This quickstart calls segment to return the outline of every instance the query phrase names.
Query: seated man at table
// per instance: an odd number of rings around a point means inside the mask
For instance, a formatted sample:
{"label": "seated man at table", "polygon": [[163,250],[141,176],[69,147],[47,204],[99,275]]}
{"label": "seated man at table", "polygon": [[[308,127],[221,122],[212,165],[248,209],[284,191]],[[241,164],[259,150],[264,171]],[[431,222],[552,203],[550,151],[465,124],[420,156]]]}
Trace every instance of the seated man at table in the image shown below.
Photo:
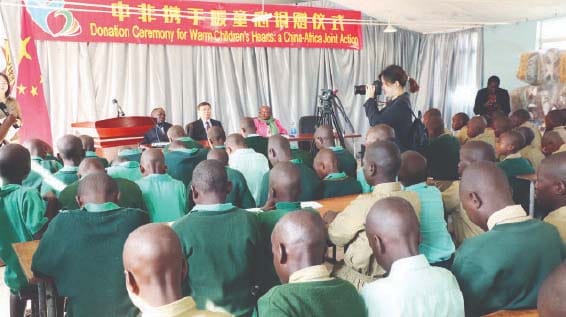
{"label": "seated man at table", "polygon": [[198,164],[193,173],[192,194],[195,204],[191,212],[174,223],[172,227],[179,237],[189,268],[184,290],[189,291],[199,308],[217,311],[221,309],[236,316],[248,316],[252,313],[255,301],[251,291],[257,283],[260,268],[262,244],[256,214],[235,207],[229,203],[225,203],[227,194],[231,189],[224,166],[220,162],[213,160],[207,160]]}
{"label": "seated man at table", "polygon": [[[144,210],[146,209],[142,198],[142,194],[139,187],[135,182],[121,178],[114,178],[120,192],[118,204],[120,207],[141,209]],[[63,210],[72,210],[80,208],[76,199],[79,185],[79,181],[76,181],[65,188],[60,194],[59,201]],[[96,158],[85,158],[79,166],[77,174],[80,179],[88,175],[98,173],[106,173],[101,161]]]}
{"label": "seated man at table", "polygon": [[464,316],[464,304],[462,295],[455,277],[447,269],[431,266],[424,255],[419,252],[420,233],[419,222],[411,205],[404,199],[397,197],[387,197],[376,202],[368,213],[365,226],[367,238],[373,254],[379,265],[389,272],[388,276],[371,283],[366,284],[361,293],[365,301],[369,317],[380,316],[400,317],[405,316],[417,317],[440,316]]}
{"label": "seated man at table", "polygon": [[341,213],[329,212],[325,213],[325,220],[329,225],[328,231],[330,241],[340,247],[349,245],[344,255],[344,264],[339,266],[335,267],[334,276],[347,280],[359,289],[363,287],[365,283],[370,282],[382,276],[385,272],[374,260],[364,230],[365,219],[372,205],[377,201],[383,198],[392,196],[404,198],[410,202],[418,215],[420,211],[420,202],[416,193],[402,190],[402,184],[396,181],[401,164],[401,156],[399,148],[393,143],[388,141],[377,141],[367,146],[363,162],[365,176],[368,182],[374,188],[371,193],[361,195],[354,199]]}
{"label": "seated man at table", "polygon": [[470,119],[467,125],[467,131],[468,141],[482,141],[487,143],[491,145],[495,148],[495,136],[493,130],[487,128],[487,124],[486,119],[480,116],[477,116]]}
{"label": "seated man at table", "polygon": [[255,200],[259,200],[262,191],[261,184],[263,176],[266,172],[269,172],[269,164],[267,158],[263,155],[254,151],[253,149],[247,147],[244,137],[239,134],[232,134],[228,136],[226,143],[226,151],[229,155],[229,166],[233,169],[237,170],[243,174],[246,179],[247,185]]}
{"label": "seated man at table", "polygon": [[65,135],[57,141],[57,147],[59,152],[59,156],[62,160],[64,166],[60,170],[53,174],[53,178],[44,178],[41,188],[41,196],[52,195],[58,196],[61,191],[68,185],[78,180],[77,171],[80,163],[84,157],[84,152],[82,143],[80,139],[73,135]]}
{"label": "seated man at table", "polygon": [[313,165],[315,171],[322,181],[323,191],[323,198],[328,198],[356,194],[361,194],[361,187],[357,180],[340,171],[338,167],[338,160],[335,153],[329,149],[321,149],[315,157]]}
{"label": "seated man at table", "polygon": [[229,316],[224,314],[198,310],[194,301],[190,296],[182,297],[182,281],[187,277],[187,263],[183,255],[179,239],[175,233],[169,226],[162,224],[147,224],[133,231],[128,237],[124,245],[123,258],[126,285],[129,295],[133,302],[140,310],[143,317],[164,317],[197,316],[203,317],[212,316]]}
{"label": "seated man at table", "polygon": [[208,140],[207,135],[210,128],[214,127],[218,127],[222,128],[221,122],[211,118],[212,114],[212,109],[210,103],[205,101],[198,104],[197,107],[197,111],[198,119],[186,125],[187,135],[194,140],[199,141],[204,141]]}
{"label": "seated man at table", "polygon": [[498,163],[498,167],[504,171],[508,178],[513,190],[513,198],[515,202],[521,204],[525,209],[529,209],[529,195],[530,181],[517,178],[520,175],[533,174],[535,171],[529,161],[521,156],[519,152],[524,145],[525,141],[522,135],[516,131],[504,132],[497,140],[496,147],[496,155],[504,158]]}
{"label": "seated man at table", "polygon": [[545,158],[542,162],[540,167],[537,171],[537,179],[535,187],[535,194],[538,205],[544,216],[544,221],[555,226],[559,232],[563,241],[566,243],[566,153],[559,153]]}
{"label": "seated man at table", "polygon": [[226,135],[224,130],[220,127],[215,126],[208,129],[208,142],[211,149],[225,149]]}
{"label": "seated man at table", "polygon": [[38,248],[33,257],[32,270],[40,276],[51,277],[54,281],[58,294],[67,298],[67,316],[95,317],[106,316],[138,316],[138,311],[129,298],[126,290],[122,257],[122,250],[129,233],[149,221],[147,213],[138,209],[122,208],[117,205],[119,193],[116,182],[104,173],[95,173],[81,179],[77,194],[77,199],[81,209],[61,212],[50,224],[39,244]]}
{"label": "seated man at table", "polygon": [[444,218],[444,210],[441,192],[434,186],[427,185],[427,160],[420,153],[413,151],[405,151],[402,155],[402,162],[399,174],[398,179],[403,185],[406,191],[415,192],[418,196],[421,203],[420,222],[420,228],[422,240],[419,245],[419,251],[426,257],[430,264],[446,268],[450,268],[455,247],[451,237],[447,229],[447,224]]}
{"label": "seated man at table", "polygon": [[[4,274],[4,282],[10,289],[10,316],[24,317],[25,303],[21,298],[30,291],[27,287],[28,281],[20,265],[11,243],[24,242],[39,239],[48,221],[46,214],[46,207],[36,189],[22,187],[22,181],[30,171],[30,164],[31,160],[29,152],[19,144],[8,144],[0,148],[0,176],[2,183],[0,190],[0,259],[7,265]],[[23,296],[18,296],[19,292]]]}
{"label": "seated man at table", "polygon": [[256,126],[255,126],[253,118],[249,117],[245,117],[240,120],[240,127],[241,133],[244,137],[246,143],[248,147],[254,149],[255,152],[260,153],[267,157],[267,150],[268,142],[267,138],[260,136],[257,132]]}
{"label": "seated man at table", "polygon": [[[168,130],[167,135],[170,141],[170,142],[179,141],[183,143],[188,149],[199,148],[203,148],[202,144],[194,140],[190,137],[188,137],[183,127],[179,125],[174,125]],[[169,150],[169,145],[166,145],[163,150],[165,154]]]}
{"label": "seated man at table", "polygon": [[275,286],[266,294],[259,299],[255,316],[315,316],[336,317],[340,316],[359,317],[366,316],[363,300],[352,285],[340,279],[332,278],[323,261],[327,246],[327,238],[323,222],[318,214],[306,211],[297,211],[286,215],[276,224],[271,237],[271,242],[275,268],[280,280],[283,285]]}
{"label": "seated man at table", "polygon": [[510,310],[535,308],[539,287],[549,273],[565,259],[566,253],[558,231],[551,225],[529,217],[523,208],[513,202],[511,188],[504,172],[491,162],[474,162],[464,170],[460,187],[460,197],[463,205],[471,220],[486,232],[465,241],[456,252],[452,270],[458,281],[464,296],[466,316],[478,316],[500,310]]}
{"label": "seated man at table", "polygon": [[[38,139],[28,139],[21,144],[30,152],[31,156],[32,164],[37,164],[38,167],[42,169],[44,173],[53,174],[63,167],[57,160],[47,160],[47,149],[45,146],[43,141]],[[34,188],[40,191],[41,186],[43,177],[37,172],[32,169],[26,178],[23,180],[22,185],[29,188]]]}
{"label": "seated man at table", "polygon": [[[365,144],[366,148],[369,144],[371,144],[377,141],[389,141],[394,143],[396,142],[395,133],[394,129],[388,125],[384,124],[378,124],[370,128],[369,129],[366,134]],[[357,168],[357,173],[356,177],[362,188],[362,193],[368,193],[372,191],[371,186],[367,182],[363,171],[363,167]]]}
{"label": "seated man at table", "polygon": [[160,107],[152,109],[150,116],[155,120],[155,126],[148,130],[144,135],[143,142],[142,140],[141,144],[146,145],[150,145],[153,143],[165,142],[169,142],[169,137],[168,139],[167,133],[172,124],[165,121],[166,119],[166,113],[164,108]]}
{"label": "seated man at table", "polygon": [[95,149],[95,145],[94,140],[91,136],[87,135],[80,135],[79,137],[83,145],[83,149],[85,152],[85,158],[96,158],[100,160],[104,167],[105,168],[109,166],[108,160],[102,157],[100,157],[96,154]]}
{"label": "seated man at table", "polygon": [[[274,167],[279,162],[290,162],[296,165],[300,169],[301,185],[302,191],[297,201],[308,201],[320,199],[322,196],[322,183],[314,171],[299,160],[292,159],[289,141],[281,135],[275,135],[270,137],[268,143],[268,156],[271,163]],[[262,190],[259,201],[256,201],[257,206],[260,207],[264,206],[268,200],[269,190],[269,171],[264,174],[261,185]]]}
{"label": "seated man at table", "polygon": [[551,155],[555,153],[566,152],[566,144],[563,138],[559,134],[558,132],[552,131],[547,131],[543,136],[541,142],[541,149],[544,155],[547,156]]}
{"label": "seated man at table", "polygon": [[272,117],[271,107],[264,105],[260,107],[258,117],[254,118],[254,123],[256,127],[257,134],[263,137],[269,137],[274,135],[281,134],[287,135],[288,133],[286,129],[282,125],[279,120]]}
{"label": "seated man at table", "polygon": [[533,144],[534,135],[531,129],[527,127],[519,127],[514,130],[519,133],[523,136],[525,142],[524,146],[520,149],[519,153],[520,153],[522,157],[526,158],[535,170],[537,170],[541,162],[545,157],[540,148],[540,147],[536,148]]}
{"label": "seated man at table", "polygon": [[339,165],[339,169],[344,172],[348,175],[352,177],[356,176],[357,162],[354,156],[348,151],[341,146],[336,146],[335,144],[334,133],[331,126],[327,125],[320,125],[315,131],[314,136],[315,144],[318,150],[325,148],[332,150],[336,155]]}
{"label": "seated man at table", "polygon": [[226,171],[228,179],[232,186],[230,191],[227,196],[226,203],[231,203],[235,206],[242,209],[255,208],[256,204],[245,179],[242,173],[237,170],[233,169],[228,166],[229,161],[229,157],[225,150],[221,149],[212,149],[207,156],[207,160],[216,160],[222,163]]}
{"label": "seated man at table", "polygon": [[171,142],[167,152],[164,151],[165,164],[167,167],[167,173],[172,177],[183,182],[185,186],[189,185],[192,178],[192,173],[197,164],[206,159],[208,152],[209,151],[201,148],[188,148],[186,143],[176,139],[175,141]]}
{"label": "seated man at table", "polygon": [[143,176],[141,172],[139,162],[131,161],[124,157],[118,155],[112,162],[111,166],[107,167],[106,170],[109,175],[114,178],[120,178],[127,179],[134,182],[142,178]]}
{"label": "seated man at table", "polygon": [[557,317],[566,316],[566,303],[563,298],[566,298],[566,263],[563,263],[553,270],[544,281],[540,288],[537,300],[537,309],[539,317]]}
{"label": "seated man at table", "polygon": [[146,208],[148,210],[151,222],[169,222],[174,221],[182,217],[187,212],[187,204],[186,187],[182,182],[173,178],[166,173],[167,166],[165,165],[164,156],[161,150],[155,149],[146,149],[142,155],[141,160],[141,170],[144,177],[136,182],[140,188]]}
{"label": "seated man at table", "polygon": [[461,112],[456,114],[452,117],[452,121],[451,125],[453,133],[453,136],[457,138],[459,140],[460,144],[464,144],[467,140],[468,139],[467,132],[467,124],[469,120],[469,116],[465,113]]}
{"label": "seated man at table", "polygon": [[458,168],[460,145],[458,139],[448,133],[445,133],[444,122],[442,117],[432,117],[427,123],[426,127],[429,138],[429,144],[425,146],[423,153],[428,163],[428,175],[437,181],[452,181],[458,179]]}

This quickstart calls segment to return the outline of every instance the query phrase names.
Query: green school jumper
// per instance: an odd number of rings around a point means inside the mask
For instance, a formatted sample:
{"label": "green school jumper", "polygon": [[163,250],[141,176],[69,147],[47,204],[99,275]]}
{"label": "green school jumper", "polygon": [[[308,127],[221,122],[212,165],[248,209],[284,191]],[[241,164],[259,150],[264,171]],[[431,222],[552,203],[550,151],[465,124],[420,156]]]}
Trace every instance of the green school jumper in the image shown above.
{"label": "green school jumper", "polygon": [[[31,157],[31,160],[34,161],[48,172],[48,173],[53,174],[63,167],[58,161],[54,160],[45,160],[40,157]],[[23,180],[22,185],[29,188],[34,188],[40,191],[42,182],[42,178],[40,174],[33,170],[31,170],[27,177]]]}
{"label": "green school jumper", "polygon": [[557,230],[551,225],[534,219],[522,222],[496,225],[493,229],[478,236],[465,240],[457,251],[452,268],[453,273],[457,279],[463,294],[466,312],[466,316],[477,316],[486,314],[499,310],[510,310],[536,308],[538,291],[543,281],[550,272],[563,261],[566,255],[562,241]]}
{"label": "green school jumper", "polygon": [[[136,183],[126,179],[120,178],[115,178],[120,193],[118,205],[125,208],[134,208],[146,210],[141,191],[139,187]],[[61,209],[66,210],[70,210],[79,209],[78,203],[77,203],[75,198],[77,194],[79,184],[79,180],[67,186],[60,194],[58,199],[62,206]]]}
{"label": "green school jumper", "polygon": [[513,191],[513,199],[515,203],[520,204],[527,211],[529,207],[529,201],[530,181],[516,178],[516,175],[531,174],[535,172],[532,166],[528,160],[524,158],[520,157],[516,158],[507,159],[497,163],[498,167],[502,169],[505,173],[508,179]]}
{"label": "green school jumper", "polygon": [[31,241],[34,235],[41,230],[48,220],[45,216],[45,206],[37,190],[14,184],[8,184],[0,187],[0,257],[6,265],[4,280],[6,284],[13,293],[28,285],[27,278],[22,270],[16,255],[12,247],[12,243]]}
{"label": "green school jumper", "polygon": [[[186,147],[188,149],[193,149],[195,148],[202,149],[203,147],[199,142],[189,137],[181,137],[176,139],[178,140],[176,141],[181,141]],[[169,144],[168,144],[164,147],[163,152],[165,154],[169,152]]]}
{"label": "green school jumper", "polygon": [[[79,167],[73,166],[65,166],[52,175],[61,181],[66,185],[68,185],[78,180],[77,172]],[[52,192],[59,196],[60,192],[47,183],[44,178],[41,187],[41,194],[42,196],[48,192]]]}
{"label": "green school jumper", "polygon": [[[317,200],[322,198],[322,181],[318,178],[317,174],[313,170],[303,163],[294,159],[289,162],[294,164],[298,167],[300,172],[301,188],[301,193],[299,197],[299,201],[308,201]],[[258,207],[263,207],[267,201],[269,189],[269,171],[264,174],[261,185],[262,190],[259,202],[255,202]]]}
{"label": "green school jumper", "polygon": [[134,182],[142,178],[143,176],[140,169],[140,163],[133,161],[126,161],[128,162],[123,162],[116,165],[110,166],[106,169],[108,175],[115,179],[120,178],[127,179]]}
{"label": "green school jumper", "polygon": [[85,154],[85,158],[96,158],[103,164],[104,168],[108,167],[109,165],[109,164],[108,160],[102,157],[97,156],[97,155],[95,152],[91,151],[86,151]]}
{"label": "green school jumper", "polygon": [[32,271],[54,278],[58,294],[68,298],[67,317],[136,316],[139,312],[131,302],[126,291],[122,254],[124,243],[131,232],[142,225],[147,224],[149,220],[147,213],[137,209],[122,208],[112,203],[103,204],[88,204],[82,209],[70,211],[63,211],[53,219],[43,237],[36,252],[33,257],[32,266]]}
{"label": "green school jumper", "polygon": [[313,157],[311,153],[300,149],[298,148],[291,148],[291,151],[292,159],[301,162],[310,168],[313,168]]}
{"label": "green school jumper", "polygon": [[259,299],[256,316],[263,317],[304,317],[308,316],[317,317],[362,317],[366,316],[365,305],[354,286],[348,282],[340,279],[335,278],[330,280],[306,282],[291,283],[273,287],[270,291]]}
{"label": "green school jumper", "polygon": [[260,251],[261,241],[256,214],[234,207],[231,203],[210,205],[196,205],[191,212],[174,223],[172,227],[180,239],[184,254],[187,259],[189,271],[184,284],[185,294],[193,297],[199,309],[205,309],[208,304],[220,307],[237,316],[250,316],[256,301],[251,294],[252,287],[257,284],[258,265],[260,261]]}
{"label": "green school jumper", "polygon": [[183,182],[187,186],[189,185],[192,179],[193,171],[197,164],[206,159],[207,151],[203,149],[195,148],[189,149],[179,149],[165,153],[165,163],[167,167],[167,173],[172,177]]}
{"label": "green school jumper", "polygon": [[345,172],[349,176],[354,177],[356,176],[357,162],[354,156],[347,150],[340,146],[336,146],[328,148],[334,152],[338,160],[339,166],[338,165],[339,170]]}
{"label": "green school jumper", "polygon": [[323,198],[337,197],[342,196],[354,194],[359,194],[363,191],[361,187],[357,180],[349,176],[344,173],[332,173],[327,175],[322,182],[323,190]]}
{"label": "green school jumper", "polygon": [[260,136],[259,135],[255,135],[253,136],[249,136],[245,138],[246,145],[250,148],[254,149],[255,152],[260,153],[267,157],[268,139]]}

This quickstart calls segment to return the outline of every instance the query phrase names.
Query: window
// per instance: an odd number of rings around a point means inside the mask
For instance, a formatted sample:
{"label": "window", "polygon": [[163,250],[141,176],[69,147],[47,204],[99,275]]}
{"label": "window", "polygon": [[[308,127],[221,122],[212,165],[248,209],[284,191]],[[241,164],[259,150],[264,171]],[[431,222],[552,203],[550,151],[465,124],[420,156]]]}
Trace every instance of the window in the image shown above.
{"label": "window", "polygon": [[540,43],[539,48],[542,49],[558,48],[559,49],[566,49],[566,18],[560,18],[558,19],[545,20],[539,23],[539,35]]}

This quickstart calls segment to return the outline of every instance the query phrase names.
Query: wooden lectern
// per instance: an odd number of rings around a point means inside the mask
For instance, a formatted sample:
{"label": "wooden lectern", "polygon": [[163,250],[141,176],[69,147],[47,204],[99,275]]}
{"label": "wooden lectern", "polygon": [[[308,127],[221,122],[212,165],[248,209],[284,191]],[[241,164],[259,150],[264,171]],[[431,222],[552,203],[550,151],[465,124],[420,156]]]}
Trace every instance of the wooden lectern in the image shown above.
{"label": "wooden lectern", "polygon": [[154,118],[142,116],[133,116],[129,117],[121,117],[102,120],[91,122],[82,122],[72,123],[71,127],[76,129],[78,133],[93,136],[98,154],[103,156],[110,160],[115,157],[119,147],[137,145],[143,140],[143,135],[149,130],[155,126]]}

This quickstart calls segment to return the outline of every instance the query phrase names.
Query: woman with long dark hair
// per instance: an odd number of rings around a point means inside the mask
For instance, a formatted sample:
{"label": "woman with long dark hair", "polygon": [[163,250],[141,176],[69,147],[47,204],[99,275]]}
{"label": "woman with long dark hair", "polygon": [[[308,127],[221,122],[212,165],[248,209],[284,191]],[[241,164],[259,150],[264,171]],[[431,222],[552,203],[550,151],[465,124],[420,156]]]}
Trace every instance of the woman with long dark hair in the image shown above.
{"label": "woman with long dark hair", "polygon": [[395,131],[396,141],[401,151],[409,150],[410,145],[409,132],[412,122],[412,111],[409,93],[405,91],[406,84],[409,84],[408,91],[412,93],[417,92],[419,87],[415,79],[409,77],[404,69],[397,65],[390,65],[383,70],[379,76],[382,84],[382,90],[387,99],[386,105],[382,110],[378,109],[376,99],[374,98],[376,87],[373,85],[366,85],[366,95],[371,97],[364,103],[364,107],[371,126],[379,124],[386,124],[392,127]]}

